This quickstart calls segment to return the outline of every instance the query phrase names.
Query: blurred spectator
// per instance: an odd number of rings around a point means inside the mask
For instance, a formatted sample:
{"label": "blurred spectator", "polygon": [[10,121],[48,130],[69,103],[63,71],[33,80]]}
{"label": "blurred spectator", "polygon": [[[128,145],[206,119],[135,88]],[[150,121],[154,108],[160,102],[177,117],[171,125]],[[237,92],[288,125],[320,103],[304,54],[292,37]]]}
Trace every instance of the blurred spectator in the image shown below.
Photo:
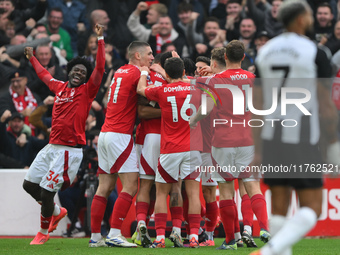
{"label": "blurred spectator", "polygon": [[[106,67],[107,71],[111,69],[115,70],[115,71],[125,64],[123,60],[120,57],[119,53],[115,47],[109,39],[105,40],[105,53]],[[104,78],[103,79],[104,81]]]}
{"label": "blurred spectator", "polygon": [[[12,113],[8,110],[6,110],[1,114],[0,129],[0,144],[4,145],[5,143],[6,147],[5,150],[2,150],[2,153],[17,160],[19,162],[28,167],[32,162],[38,151],[44,147],[48,142],[48,140],[41,140],[33,136],[30,136],[23,132],[24,128],[24,121],[25,117],[21,113],[17,112]],[[6,129],[6,124],[5,122],[9,117],[8,126]]]}
{"label": "blurred spectator", "polygon": [[4,45],[6,45],[10,43],[10,38],[7,37],[5,33],[6,31],[6,25],[8,21],[7,15],[5,13],[1,13],[1,8],[0,11],[0,47]]}
{"label": "blurred spectator", "polygon": [[[220,20],[224,19],[227,15],[226,8],[226,2],[227,4],[228,0],[218,0],[218,2],[217,6],[213,9],[212,8],[211,15],[212,16],[213,16],[219,19]],[[252,1],[254,0],[250,0]]]}
{"label": "blurred spectator", "polygon": [[209,17],[205,23],[203,31],[203,41],[202,43],[198,43],[195,45],[195,49],[192,58],[195,59],[199,56],[205,56],[209,58],[210,58],[211,50],[215,47],[223,46],[226,42],[226,31],[221,29],[220,28],[218,19],[214,17]]}
{"label": "blurred spectator", "polygon": [[5,29],[5,35],[8,37],[6,38],[12,39],[15,35],[15,24],[14,22],[9,20],[6,24]]}
{"label": "blurred spectator", "polygon": [[4,154],[0,152],[0,168],[2,169],[7,168],[11,169],[24,168],[28,169],[29,167],[15,159],[11,157],[7,156]]}
{"label": "blurred spectator", "polygon": [[321,3],[317,8],[316,15],[316,19],[314,25],[315,34],[315,38],[317,42],[322,42],[323,45],[325,41],[330,38],[333,32],[334,26],[333,17],[331,6],[327,3]]}
{"label": "blurred spectator", "polygon": [[[13,41],[14,45],[7,45],[5,46],[6,52],[9,56],[16,59],[20,59],[22,57],[24,48],[29,46],[34,48],[35,50],[38,45],[45,44],[47,44],[51,42],[55,42],[60,40],[60,38],[59,34],[55,34],[48,36],[46,32],[42,33],[39,33],[35,35],[34,40],[30,41],[28,41],[21,36],[23,35],[17,35],[17,40]],[[44,36],[40,35],[44,34]]]}
{"label": "blurred spectator", "polygon": [[182,52],[185,45],[186,47],[186,41],[185,36],[178,33],[173,27],[172,22],[169,16],[163,16],[165,17],[160,17],[157,24],[155,24],[152,28],[152,32],[149,38],[148,42],[153,51],[154,54],[158,54],[161,53],[161,47],[164,43],[168,43],[172,42],[175,46],[179,55],[182,56]]}
{"label": "blurred spectator", "polygon": [[39,96],[31,91],[27,86],[27,79],[26,75],[23,70],[19,69],[11,75],[11,83],[9,88],[9,92],[8,92],[0,98],[0,116],[7,108],[11,113],[18,112],[23,114],[25,118],[25,123],[32,128],[34,127],[29,124],[28,118],[33,110],[34,110],[41,101]]}
{"label": "blurred spectator", "polygon": [[[65,81],[67,80],[66,74],[60,66],[56,62],[55,55],[53,58],[52,49],[48,44],[42,44],[37,47],[35,53],[36,57],[40,63],[52,76],[54,78],[58,80]],[[42,100],[51,95],[54,96],[54,95],[46,85],[40,80],[35,71],[32,65],[30,65],[25,69],[27,74],[28,82],[28,86],[31,90],[33,92],[37,93]]]}
{"label": "blurred spectator", "polygon": [[229,0],[226,5],[226,9],[227,15],[225,18],[220,21],[220,27],[227,30],[227,41],[230,41],[235,39],[237,40],[240,36],[239,29],[240,23],[242,19],[242,6],[239,0]]}
{"label": "blurred spectator", "polygon": [[256,48],[254,40],[255,40],[256,31],[256,27],[253,20],[250,18],[245,18],[241,21],[240,26],[240,36],[239,40],[244,43],[245,49],[245,57],[243,61],[242,60],[241,68],[247,71],[249,67],[254,65],[255,58],[256,54]]}
{"label": "blurred spectator", "polygon": [[264,31],[260,31],[262,32],[257,33],[257,35],[255,39],[256,51],[257,52],[259,51],[261,47],[267,43],[270,39],[270,37],[268,33],[269,32]]}
{"label": "blurred spectator", "polygon": [[[16,33],[23,33],[26,27],[26,21],[32,18],[35,22],[42,18],[44,15],[46,8],[46,0],[39,0],[35,6],[31,9],[19,10],[15,9],[15,6],[13,0],[1,0],[0,3],[0,9],[3,9],[5,13],[7,16],[7,18],[15,23],[15,29]],[[29,32],[26,31],[27,36]]]}
{"label": "blurred spectator", "polygon": [[203,25],[197,23],[197,19],[199,15],[199,13],[193,11],[193,6],[189,3],[183,2],[181,3],[180,3],[177,10],[178,12],[179,21],[176,25],[175,27],[176,31],[184,35],[186,39],[188,46],[188,51],[185,55],[182,51],[182,56],[188,56],[192,55],[193,51],[195,48],[196,43],[199,43],[203,41],[203,37],[201,33],[197,33]]}
{"label": "blurred spectator", "polygon": [[112,31],[114,43],[123,58],[125,57],[126,50],[128,45],[133,41],[133,36],[127,26],[127,22],[129,17],[140,1],[141,0],[111,0],[109,1],[105,1],[103,9],[109,10],[108,14],[110,19],[109,27],[109,31]]}
{"label": "blurred spectator", "polygon": [[193,7],[193,11],[199,13],[199,15],[197,19],[197,23],[202,25],[204,23],[205,15],[205,11],[203,7],[203,6],[199,0],[171,0],[168,6],[169,6],[168,10],[168,14],[171,19],[173,23],[173,24],[177,24],[179,20],[179,18],[177,14],[177,9],[180,3],[185,2],[190,3]]}
{"label": "blurred spectator", "polygon": [[272,7],[269,13],[268,10],[265,14],[265,19],[264,30],[268,32],[269,36],[274,37],[282,33],[283,31],[283,26],[281,22],[277,20],[278,10],[281,4],[282,4],[282,0],[273,0],[272,3]]}
{"label": "blurred spectator", "polygon": [[[337,0],[307,0],[308,3],[312,9],[313,10],[314,18],[316,18],[317,8],[320,4],[325,3],[327,3],[331,6],[332,12],[334,16],[336,18],[339,13],[339,1]],[[333,19],[335,20],[337,19]]]}
{"label": "blurred spectator", "polygon": [[[127,26],[132,34],[137,40],[144,41],[148,41],[148,39],[151,33],[151,27],[158,22],[159,17],[164,16],[168,14],[168,11],[167,7],[163,4],[152,4],[149,8],[147,3],[142,1],[142,2],[138,3],[137,8],[132,13],[129,17],[129,18],[127,22]],[[147,23],[143,26],[140,22],[140,16],[142,12],[148,10],[148,13],[146,17],[147,19]]]}
{"label": "blurred spectator", "polygon": [[334,30],[330,38],[328,40],[327,37],[323,37],[320,43],[321,44],[322,44],[329,48],[333,56],[340,48],[340,21],[337,21],[334,27]]}
{"label": "blurred spectator", "polygon": [[247,15],[254,20],[256,26],[261,32],[264,28],[265,22],[265,18],[268,12],[269,13],[271,11],[272,7],[267,1],[259,0],[247,0],[247,6],[246,4],[247,10]]}
{"label": "blurred spectator", "polygon": [[171,43],[166,43],[161,46],[161,53],[175,51],[177,51],[176,46],[174,44],[170,42]]}
{"label": "blurred spectator", "polygon": [[61,9],[59,8],[52,8],[48,16],[48,23],[46,26],[48,35],[54,34],[58,34],[60,35],[60,39],[58,42],[54,42],[52,45],[59,48],[61,51],[61,55],[68,60],[72,59],[73,57],[73,51],[71,47],[71,39],[69,34],[67,31],[60,27],[63,21],[63,13]]}
{"label": "blurred spectator", "polygon": [[85,55],[85,51],[89,37],[93,34],[95,34],[95,26],[96,24],[100,24],[104,26],[104,38],[108,38],[110,35],[109,34],[108,25],[110,21],[110,20],[106,11],[100,9],[96,9],[91,12],[91,29],[89,29],[78,34],[78,51],[80,56],[87,55],[86,53]]}
{"label": "blurred spectator", "polygon": [[63,21],[61,27],[67,31],[71,37],[71,45],[74,56],[78,56],[78,33],[85,31],[89,28],[89,23],[86,17],[86,6],[82,3],[76,0],[47,0],[48,6],[49,11],[55,8],[60,8],[63,13]]}
{"label": "blurred spectator", "polygon": [[98,48],[97,41],[97,35],[95,34],[91,34],[88,39],[87,42],[87,46],[85,50],[84,55],[85,55],[87,60],[90,61],[93,67],[95,66],[95,62]]}
{"label": "blurred spectator", "polygon": [[[60,48],[57,47],[52,45],[53,51],[53,57],[57,57],[55,59],[56,64],[57,64],[64,69],[66,69],[66,66],[68,62],[65,57],[62,56]],[[53,34],[49,36],[48,35],[46,32],[42,32],[44,33],[39,33],[35,36],[36,40],[35,41],[45,38],[50,38],[51,42],[56,42],[60,41],[60,35],[58,34]],[[46,43],[42,43],[40,44],[44,44]],[[34,41],[31,42],[32,44]]]}

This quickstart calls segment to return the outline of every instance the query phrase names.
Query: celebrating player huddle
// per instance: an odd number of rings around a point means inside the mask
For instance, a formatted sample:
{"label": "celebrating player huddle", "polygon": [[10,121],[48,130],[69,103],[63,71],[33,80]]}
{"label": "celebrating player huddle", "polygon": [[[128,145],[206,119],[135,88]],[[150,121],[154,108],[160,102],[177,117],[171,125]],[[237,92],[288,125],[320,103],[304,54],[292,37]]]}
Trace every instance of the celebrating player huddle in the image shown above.
{"label": "celebrating player huddle", "polygon": [[[154,59],[152,49],[147,42],[133,41],[128,48],[129,63],[115,71],[109,90],[106,117],[99,136],[98,145],[98,171],[99,185],[91,205],[91,237],[88,247],[126,247],[165,248],[165,234],[168,212],[167,197],[171,196],[169,204],[172,222],[172,230],[169,238],[177,248],[186,246],[181,231],[182,221],[187,225],[187,247],[215,246],[213,234],[220,217],[226,237],[219,250],[235,250],[239,247],[257,247],[252,235],[254,213],[260,226],[260,239],[265,243],[270,242],[258,254],[280,254],[285,251],[289,254],[292,243],[285,243],[286,247],[280,247],[280,238],[270,236],[266,202],[260,188],[259,175],[250,171],[242,171],[262,163],[260,130],[241,123],[248,123],[252,116],[245,101],[243,114],[234,114],[235,97],[245,98],[254,87],[254,101],[259,110],[263,103],[268,105],[268,98],[262,97],[262,90],[272,85],[264,82],[261,86],[254,86],[256,76],[240,68],[245,55],[244,43],[234,40],[223,47],[213,49],[209,66],[201,68],[211,76],[188,78],[183,60],[174,52],[160,54]],[[25,178],[24,188],[41,206],[41,228],[31,244],[44,244],[49,238],[49,233],[55,229],[58,223],[67,213],[66,209],[53,204],[53,197],[58,190],[72,182],[82,158],[81,147],[85,144],[84,125],[92,101],[97,93],[104,70],[104,47],[102,26],[97,25],[98,45],[97,64],[93,73],[87,63],[78,59],[70,62],[68,82],[56,81],[39,65],[30,49],[26,48],[25,53],[39,76],[56,95],[56,99],[53,111],[53,123],[50,143],[38,155]],[[264,133],[264,155],[271,155],[262,161],[278,164],[283,156],[279,153],[273,154],[279,148],[292,148],[291,158],[283,163],[290,162],[298,143],[299,137],[297,133],[293,145],[274,140],[280,135],[292,138],[276,126],[272,131]],[[310,187],[319,203],[321,178],[306,180],[299,187],[300,179],[295,182],[289,179],[281,180],[266,178],[274,196],[280,197],[280,190],[287,191],[285,186],[291,185],[299,190]],[[301,24],[307,29],[309,10],[305,5],[296,1],[282,6],[281,16],[288,30],[300,16],[306,18]],[[115,187],[118,176],[123,187],[115,203],[110,220],[110,231],[106,237],[101,236],[101,227],[109,195]],[[136,194],[136,211],[137,227],[130,243],[122,234],[121,229]],[[301,197],[304,207],[302,211],[309,217],[309,225],[296,238],[300,238],[314,225],[318,206],[305,199],[302,191]],[[299,36],[289,34],[278,37],[278,44],[285,45],[284,40],[292,38],[313,49],[316,61],[325,61],[322,54],[306,39]],[[268,67],[265,58],[271,55],[260,54],[257,62],[261,77],[272,77],[282,66],[275,62],[279,69]],[[236,179],[239,185],[244,231],[240,232],[234,186]],[[282,212],[286,212],[276,200],[274,209],[278,235],[283,236],[278,230],[283,226]],[[327,128],[333,155],[340,149],[331,126]],[[152,242],[147,229],[150,217],[154,212],[156,239]],[[263,53],[272,50],[273,59],[279,61],[273,54],[280,54],[273,42],[264,48]],[[313,143],[305,147],[314,154],[317,162],[320,156]],[[141,122],[137,127],[135,142],[133,136],[137,112]],[[295,16],[289,22],[285,11],[295,9]],[[202,235],[201,220],[204,215],[206,234]],[[200,202],[200,183],[202,187],[205,204]],[[215,119],[229,121],[213,126]],[[215,201],[217,184],[219,188],[219,202]],[[211,171],[211,169],[234,169],[231,171]],[[293,60],[286,56],[287,65],[292,64]],[[320,130],[314,124],[310,130]],[[202,165],[207,170],[201,173]],[[324,102],[329,103],[325,95]]]}

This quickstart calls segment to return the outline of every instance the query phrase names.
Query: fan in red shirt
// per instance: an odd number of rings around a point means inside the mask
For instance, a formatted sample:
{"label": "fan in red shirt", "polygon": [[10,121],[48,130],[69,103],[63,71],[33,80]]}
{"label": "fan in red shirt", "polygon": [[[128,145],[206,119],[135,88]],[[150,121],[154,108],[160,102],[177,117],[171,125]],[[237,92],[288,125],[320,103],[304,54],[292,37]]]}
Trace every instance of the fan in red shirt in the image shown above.
{"label": "fan in red shirt", "polygon": [[[108,100],[106,118],[99,137],[98,142],[99,185],[93,200],[91,208],[91,239],[89,242],[89,247],[113,246],[128,247],[136,247],[137,245],[129,242],[121,235],[121,226],[130,208],[133,198],[137,192],[138,186],[138,175],[139,171],[137,158],[132,136],[133,129],[135,124],[137,107],[137,95],[136,90],[140,75],[140,67],[145,65],[149,67],[154,59],[151,48],[147,43],[139,41],[133,41],[128,48],[129,64],[127,64],[117,70],[114,75],[108,96]],[[110,222],[111,228],[105,241],[101,235],[101,225],[104,215],[108,197],[114,188],[117,180],[117,172],[122,183],[123,187],[115,203]]]}
{"label": "fan in red shirt", "polygon": [[37,156],[28,171],[23,184],[24,189],[41,205],[41,229],[31,243],[31,245],[44,244],[49,238],[49,233],[56,229],[59,221],[67,215],[67,210],[53,203],[54,197],[57,191],[62,188],[64,189],[72,183],[77,173],[83,157],[82,146],[86,144],[85,139],[85,123],[88,116],[91,105],[99,89],[104,72],[105,62],[105,50],[102,25],[96,24],[96,31],[98,38],[98,42],[97,65],[92,73],[91,63],[80,57],[75,58],[68,63],[67,68],[69,81],[65,82],[55,80],[46,69],[41,66],[39,62],[33,55],[33,48],[29,47],[25,47],[25,54],[34,68],[38,76],[50,89],[56,95],[52,115],[52,129],[49,144],[42,149]]}
{"label": "fan in red shirt", "polygon": [[[209,113],[213,110],[213,120],[227,120],[220,124],[215,124],[212,142],[212,156],[218,166],[223,167],[223,171],[218,171],[215,175],[215,180],[219,183],[220,195],[220,213],[226,235],[225,241],[218,249],[229,250],[233,250],[237,249],[234,233],[235,227],[236,207],[233,200],[234,192],[233,179],[237,178],[242,179],[246,190],[251,199],[252,208],[259,222],[261,230],[261,239],[268,241],[270,235],[268,232],[268,220],[265,200],[260,190],[259,181],[252,176],[246,175],[242,171],[251,163],[254,154],[254,150],[251,127],[247,125],[250,118],[250,112],[245,106],[245,111],[243,115],[233,115],[233,96],[230,90],[223,87],[223,85],[236,86],[243,92],[243,96],[245,96],[245,89],[252,86],[255,76],[251,73],[241,69],[241,63],[244,57],[244,44],[238,40],[234,40],[226,46],[226,62],[227,70],[211,77],[207,82],[210,87],[215,89],[217,94],[221,99],[222,105],[218,102],[215,108],[211,98],[207,98],[207,110]],[[204,119],[205,115],[201,115],[201,107],[195,116],[190,119],[190,125],[195,126],[199,120]],[[247,243],[252,241],[252,237],[245,231],[242,235],[242,239]],[[220,88],[214,86],[219,84]]]}
{"label": "fan in red shirt", "polygon": [[[156,185],[155,222],[157,237],[150,248],[165,248],[165,232],[167,216],[167,210],[166,199],[171,189],[172,184],[177,182],[179,178],[184,179],[189,202],[190,245],[192,247],[198,247],[198,232],[201,218],[200,211],[199,188],[199,174],[194,166],[199,166],[201,162],[199,151],[190,151],[190,128],[188,124],[190,116],[190,110],[193,106],[190,103],[191,96],[190,92],[191,84],[183,82],[184,68],[184,64],[181,59],[172,57],[166,60],[165,65],[165,71],[170,83],[161,87],[146,87],[148,71],[146,67],[142,67],[141,77],[138,86],[137,92],[151,100],[157,101],[161,109],[162,122],[161,129],[161,153],[155,181]],[[175,238],[181,242],[180,229],[179,229]]]}

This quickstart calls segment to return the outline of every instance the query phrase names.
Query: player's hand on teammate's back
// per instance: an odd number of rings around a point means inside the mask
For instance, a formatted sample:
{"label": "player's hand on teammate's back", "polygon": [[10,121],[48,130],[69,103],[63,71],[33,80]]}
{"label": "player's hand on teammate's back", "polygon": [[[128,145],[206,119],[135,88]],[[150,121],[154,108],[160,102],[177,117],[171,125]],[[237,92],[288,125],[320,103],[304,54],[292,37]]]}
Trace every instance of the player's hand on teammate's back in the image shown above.
{"label": "player's hand on teammate's back", "polygon": [[143,71],[148,71],[146,72],[150,73],[150,69],[146,66],[142,66],[140,69],[141,73]]}
{"label": "player's hand on teammate's back", "polygon": [[33,56],[33,47],[26,47],[25,46],[24,53],[28,60],[29,59]]}
{"label": "player's hand on teammate's back", "polygon": [[97,23],[95,27],[95,29],[97,36],[103,36],[104,26],[98,23]]}

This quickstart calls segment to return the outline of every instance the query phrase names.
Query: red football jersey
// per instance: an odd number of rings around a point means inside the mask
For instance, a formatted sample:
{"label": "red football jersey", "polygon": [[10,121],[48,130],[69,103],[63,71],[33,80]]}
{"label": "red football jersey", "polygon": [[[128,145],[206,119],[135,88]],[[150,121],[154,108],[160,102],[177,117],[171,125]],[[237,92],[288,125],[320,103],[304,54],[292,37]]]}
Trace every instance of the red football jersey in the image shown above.
{"label": "red football jersey", "polygon": [[[143,145],[145,136],[147,134],[153,133],[154,134],[160,134],[161,132],[161,118],[155,118],[153,119],[141,119],[141,121],[137,127],[136,132],[136,144],[139,144]],[[156,87],[161,86],[168,83],[162,76],[162,75],[152,70],[147,78],[148,85],[155,85]]]}
{"label": "red football jersey", "polygon": [[245,111],[243,115],[233,115],[233,97],[231,91],[226,88],[215,88],[216,92],[221,99],[222,105],[216,97],[217,106],[214,107],[212,114],[212,121],[217,120],[213,129],[212,147],[241,147],[253,145],[252,133],[251,128],[248,124],[251,114],[247,107],[245,94],[245,90],[253,86],[255,75],[247,71],[240,69],[229,69],[225,71],[215,75],[208,81],[210,87],[214,88],[214,84],[224,84],[236,86],[242,91],[244,98],[245,105],[244,107]]}
{"label": "red football jersey", "polygon": [[68,81],[66,82],[55,80],[46,69],[42,67],[37,59],[33,56],[30,60],[38,76],[49,88],[55,95],[55,100],[52,115],[52,126],[49,143],[71,146],[80,145],[86,145],[85,132],[85,123],[88,116],[91,105],[100,87],[101,82],[105,68],[105,47],[104,40],[98,40],[98,48],[96,64],[95,68],[88,82],[77,87],[71,88],[68,87]]}
{"label": "red football jersey", "polygon": [[114,132],[126,134],[132,134],[135,123],[136,118],[137,102],[137,95],[136,90],[137,86],[140,76],[140,71],[138,67],[134,65],[128,64],[120,68],[116,71],[109,90],[107,109],[105,121],[102,127],[101,132]]}
{"label": "red football jersey", "polygon": [[[202,123],[198,122],[195,128],[190,128],[190,150],[193,151],[202,151],[203,149],[202,133],[201,128],[201,124]],[[201,98],[202,92],[198,87],[193,84],[192,83],[190,92],[192,96],[190,102],[191,109],[190,110],[190,116],[194,116],[199,108],[201,104]]]}
{"label": "red football jersey", "polygon": [[177,153],[182,152],[190,151],[190,128],[188,123],[190,115],[190,100],[192,95],[190,93],[190,84],[183,82],[178,82],[152,88],[147,88],[145,91],[146,97],[150,100],[157,101],[161,109],[162,118],[161,119],[161,154]]}

